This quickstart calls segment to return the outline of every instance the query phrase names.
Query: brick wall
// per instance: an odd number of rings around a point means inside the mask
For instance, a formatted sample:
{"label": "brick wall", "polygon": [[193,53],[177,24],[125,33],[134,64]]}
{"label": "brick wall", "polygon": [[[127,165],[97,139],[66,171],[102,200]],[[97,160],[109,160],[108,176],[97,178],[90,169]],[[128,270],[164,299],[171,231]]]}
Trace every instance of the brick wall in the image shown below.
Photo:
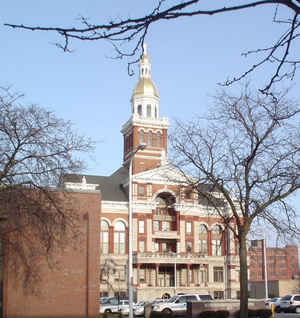
{"label": "brick wall", "polygon": [[[64,317],[99,317],[99,286],[100,264],[100,207],[101,201],[100,192],[80,192],[70,194],[78,210],[79,216],[78,224],[80,228],[80,236],[76,243],[76,249],[73,244],[67,244],[63,251],[57,251],[53,259],[56,265],[54,268],[50,269],[45,261],[40,263],[40,273],[41,279],[38,285],[37,294],[28,293],[22,286],[22,281],[16,281],[14,274],[6,265],[4,274],[3,317],[9,318],[38,317],[53,317],[57,318]],[[9,259],[9,252],[6,256],[6,264]]]}
{"label": "brick wall", "polygon": [[[297,246],[288,245],[282,248],[267,248],[266,251],[267,276],[268,280],[290,280],[294,278],[299,275],[298,264],[298,250]],[[264,281],[264,251],[261,239],[256,247],[251,246],[249,250],[250,260],[250,282],[260,281]]]}

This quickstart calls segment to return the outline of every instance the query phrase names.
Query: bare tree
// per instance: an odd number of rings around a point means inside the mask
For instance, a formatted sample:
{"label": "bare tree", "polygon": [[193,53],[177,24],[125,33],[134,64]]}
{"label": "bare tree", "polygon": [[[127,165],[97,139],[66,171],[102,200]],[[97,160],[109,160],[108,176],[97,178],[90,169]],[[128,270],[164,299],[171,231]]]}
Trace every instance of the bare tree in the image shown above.
{"label": "bare tree", "polygon": [[22,95],[13,93],[8,89],[0,88],[0,95],[0,239],[5,251],[9,251],[10,259],[9,267],[15,269],[16,275],[23,273],[24,286],[29,287],[35,285],[30,283],[39,281],[38,264],[42,258],[48,260],[48,264],[51,265],[51,255],[54,248],[63,247],[69,233],[73,237],[78,234],[76,224],[77,216],[74,201],[68,197],[68,192],[56,191],[54,188],[59,182],[62,175],[71,172],[78,172],[83,168],[82,161],[74,156],[78,153],[92,150],[94,144],[88,139],[78,135],[73,132],[71,123],[57,118],[53,113],[35,105],[25,106],[20,103]]}
{"label": "bare tree", "polygon": [[[284,29],[273,42],[271,45],[263,48],[256,48],[242,54],[245,56],[252,54],[257,54],[258,58],[257,62],[243,73],[223,83],[225,85],[230,85],[235,82],[239,81],[250,73],[269,63],[273,68],[273,72],[265,86],[260,90],[267,93],[274,83],[283,79],[293,79],[299,66],[300,61],[295,50],[295,45],[300,36],[299,30],[300,26],[299,16],[300,10],[300,0],[273,0],[241,1],[241,4],[228,5],[228,1],[221,4],[216,4],[208,0],[190,0],[186,1],[172,0],[159,0],[150,12],[143,16],[132,18],[115,18],[108,22],[101,22],[95,23],[82,16],[80,20],[81,25],[75,25],[69,28],[58,26],[53,27],[33,26],[7,23],[4,25],[15,28],[37,31],[46,31],[57,32],[63,39],[63,43],[56,43],[56,45],[66,51],[70,51],[70,44],[71,40],[95,41],[105,39],[111,41],[115,48],[117,53],[117,58],[129,57],[133,57],[133,61],[128,64],[130,73],[130,66],[138,60],[137,56],[144,42],[151,25],[158,22],[169,22],[176,19],[190,18],[198,16],[210,16],[235,12],[237,13],[243,10],[249,10],[256,7],[270,7],[270,10],[274,10],[273,23],[283,25]],[[120,45],[124,42],[134,42],[129,51],[122,51]],[[284,13],[282,18],[279,9],[286,9],[288,16]],[[266,43],[269,43],[269,39],[266,39]]]}
{"label": "bare tree", "polygon": [[[185,176],[187,184],[194,188],[198,193],[212,204],[224,223],[232,232],[239,244],[241,305],[241,317],[247,317],[248,300],[247,253],[246,241],[251,225],[259,219],[269,223],[280,233],[288,233],[295,236],[300,234],[299,223],[299,214],[288,204],[287,199],[290,195],[300,189],[300,107],[294,102],[287,99],[287,94],[272,94],[278,98],[260,94],[252,94],[247,84],[238,97],[221,92],[215,97],[215,105],[210,111],[208,116],[188,123],[178,122],[170,139],[174,155],[174,164]],[[214,193],[219,193],[225,204],[217,204]],[[202,191],[201,184],[211,184],[211,192]]]}

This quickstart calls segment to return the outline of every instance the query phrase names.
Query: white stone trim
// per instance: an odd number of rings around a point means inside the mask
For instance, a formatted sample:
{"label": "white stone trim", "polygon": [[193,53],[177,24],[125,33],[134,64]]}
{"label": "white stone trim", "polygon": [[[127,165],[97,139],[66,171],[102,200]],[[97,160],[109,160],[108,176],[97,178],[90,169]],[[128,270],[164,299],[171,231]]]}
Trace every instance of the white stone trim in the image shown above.
{"label": "white stone trim", "polygon": [[114,219],[112,225],[114,227],[116,223],[120,221],[124,223],[127,228],[128,226],[128,222],[124,219],[121,217]]}

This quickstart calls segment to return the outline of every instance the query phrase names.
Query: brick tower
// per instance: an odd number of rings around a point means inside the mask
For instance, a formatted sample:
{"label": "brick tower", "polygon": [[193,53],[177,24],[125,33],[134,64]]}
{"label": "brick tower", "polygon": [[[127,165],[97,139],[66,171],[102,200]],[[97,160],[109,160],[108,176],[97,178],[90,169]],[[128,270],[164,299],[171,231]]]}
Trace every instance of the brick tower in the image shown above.
{"label": "brick tower", "polygon": [[128,166],[132,154],[140,144],[146,144],[146,148],[135,155],[133,161],[133,174],[147,170],[154,169],[167,160],[167,132],[169,125],[168,118],[163,118],[159,117],[159,99],[158,92],[151,79],[151,65],[150,60],[147,54],[147,48],[144,44],[144,51],[139,63],[139,79],[133,91],[131,102],[131,118],[122,126],[121,133],[123,134],[124,144],[123,165]]}

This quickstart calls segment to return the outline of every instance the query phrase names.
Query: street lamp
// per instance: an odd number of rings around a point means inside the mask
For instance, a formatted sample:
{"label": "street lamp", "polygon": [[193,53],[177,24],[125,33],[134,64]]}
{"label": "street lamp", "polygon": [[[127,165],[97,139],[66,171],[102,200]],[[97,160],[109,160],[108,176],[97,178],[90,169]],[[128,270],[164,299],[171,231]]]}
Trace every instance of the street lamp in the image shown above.
{"label": "street lamp", "polygon": [[177,281],[177,261],[176,263],[177,259],[177,253],[175,252],[170,251],[170,254],[174,256],[174,295],[176,295]]}
{"label": "street lamp", "polygon": [[128,252],[128,283],[129,303],[129,318],[133,318],[133,221],[132,200],[132,166],[134,155],[139,151],[145,149],[146,145],[147,144],[139,144],[133,153],[131,154],[129,168],[129,221],[128,225],[129,229],[129,236],[128,243],[129,241]]}

